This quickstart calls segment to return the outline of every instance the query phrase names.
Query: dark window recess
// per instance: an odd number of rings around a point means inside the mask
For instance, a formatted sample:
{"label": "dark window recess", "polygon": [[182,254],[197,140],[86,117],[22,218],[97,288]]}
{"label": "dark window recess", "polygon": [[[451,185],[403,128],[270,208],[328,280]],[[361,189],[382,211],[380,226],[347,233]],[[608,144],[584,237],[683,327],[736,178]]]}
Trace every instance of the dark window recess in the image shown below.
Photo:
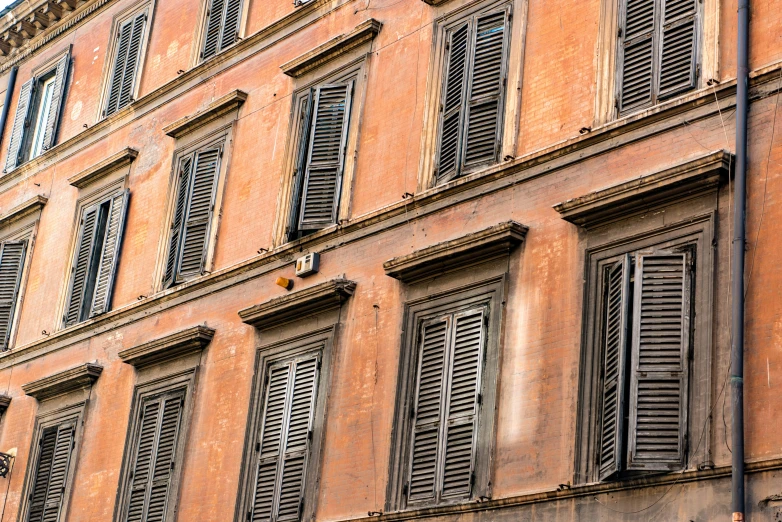
{"label": "dark window recess", "polygon": [[687,428],[688,366],[691,332],[690,327],[692,284],[691,253],[659,251],[653,254],[637,254],[634,261],[627,254],[605,272],[603,290],[603,377],[600,434],[600,443],[597,454],[600,481],[615,478],[626,472],[681,470],[685,465]]}
{"label": "dark window recess", "polygon": [[85,208],[82,212],[77,243],[72,266],[69,290],[69,297],[64,316],[64,325],[69,326],[109,311],[124,228],[125,216],[130,193],[126,190]]}
{"label": "dark window recess", "polygon": [[63,101],[70,56],[66,55],[61,58],[55,66],[44,73],[25,82],[21,88],[10,136],[8,152],[4,172],[10,172],[23,163],[36,157],[50,148],[55,144]]}
{"label": "dark window recess", "polygon": [[61,519],[61,513],[65,490],[70,478],[71,458],[75,442],[76,420],[70,420],[55,426],[47,427],[43,429],[40,435],[37,460],[35,469],[30,487],[26,522],[40,522],[57,521]]}
{"label": "dark window recess", "polygon": [[288,229],[289,241],[336,223],[338,215],[354,82],[323,85],[311,90],[301,103],[300,110],[299,147],[294,175],[292,208]]}
{"label": "dark window recess", "polygon": [[0,351],[9,350],[10,337],[16,308],[26,252],[27,241],[5,241],[0,244]]}
{"label": "dark window recess", "polygon": [[133,452],[131,462],[131,469],[126,486],[126,503],[121,520],[125,522],[143,522],[168,520],[173,508],[169,503],[173,473],[180,436],[186,390],[182,389],[142,400],[139,410],[140,418],[132,440]]}
{"label": "dark window recess", "polygon": [[254,469],[254,490],[247,518],[250,522],[299,520],[303,502],[304,486],[311,443],[311,437],[319,378],[320,354],[308,354],[291,360],[275,363],[268,367],[263,391],[264,403],[260,427],[260,433],[255,449],[257,465]]}
{"label": "dark window recess", "polygon": [[206,18],[204,41],[201,56],[203,60],[210,58],[236,42],[239,38],[239,28],[241,17],[242,0],[208,0],[209,2]]}
{"label": "dark window recess", "polygon": [[207,146],[180,158],[176,178],[176,189],[166,265],[164,277],[164,287],[169,287],[202,274],[205,266],[208,242],[215,201],[216,188],[223,150],[223,143]]}
{"label": "dark window recess", "polygon": [[509,7],[500,10],[476,15],[448,29],[446,37],[445,66],[443,72],[442,99],[440,107],[437,158],[435,177],[437,183],[443,183],[471,170],[496,163],[499,159],[502,136],[503,112],[507,74],[507,61],[510,33],[509,29],[510,11]]}
{"label": "dark window recess", "polygon": [[617,107],[620,114],[633,110],[651,106],[664,99],[694,88],[697,83],[698,75],[699,4],[698,0],[623,0],[620,17],[618,60],[618,88]]}
{"label": "dark window recess", "polygon": [[128,105],[133,101],[133,92],[136,82],[141,55],[142,41],[147,20],[147,13],[141,13],[122,23],[119,27],[117,33],[117,39],[106,105],[103,116],[108,116]]}

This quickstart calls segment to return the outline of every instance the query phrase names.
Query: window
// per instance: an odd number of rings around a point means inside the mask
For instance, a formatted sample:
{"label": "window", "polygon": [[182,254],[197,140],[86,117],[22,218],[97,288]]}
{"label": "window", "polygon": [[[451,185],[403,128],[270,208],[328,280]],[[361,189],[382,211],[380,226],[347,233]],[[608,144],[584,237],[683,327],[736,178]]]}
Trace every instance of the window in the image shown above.
{"label": "window", "polygon": [[64,324],[70,326],[110,310],[112,293],[122,239],[129,192],[126,190],[107,197],[84,208],[82,213],[72,267],[68,302],[65,309]]}
{"label": "window", "polygon": [[57,130],[63,103],[65,83],[70,58],[67,54],[58,60],[54,66],[47,69],[41,74],[33,77],[22,85],[12,128],[5,168],[5,172],[10,172],[19,165],[37,157],[55,144]]}
{"label": "window", "polygon": [[242,0],[208,0],[202,50],[201,59],[206,60],[221,52],[238,41],[242,11]]}
{"label": "window", "polygon": [[103,116],[109,116],[130,104],[134,98],[140,70],[148,16],[147,9],[120,21],[116,31],[116,41],[114,45],[112,64],[108,82],[106,98]]}
{"label": "window", "polygon": [[695,88],[700,74],[699,60],[700,38],[700,7],[702,3],[696,0],[623,0],[620,9],[620,22],[618,31],[617,82],[618,96],[616,102],[619,113],[623,114],[636,109],[652,106],[664,99]]}
{"label": "window", "polygon": [[510,31],[510,6],[506,5],[498,9],[480,12],[459,20],[446,28],[445,43],[445,60],[442,75],[442,90],[439,114],[439,124],[435,184],[443,183],[477,168],[498,162],[502,143],[503,118],[507,77]]}
{"label": "window", "polygon": [[27,240],[8,240],[0,243],[0,351],[9,350],[11,332],[14,321],[14,317],[18,303],[19,293],[26,254]]}
{"label": "window", "polygon": [[223,138],[179,157],[176,170],[173,210],[163,282],[165,288],[203,274],[206,262],[218,181],[225,140]]}

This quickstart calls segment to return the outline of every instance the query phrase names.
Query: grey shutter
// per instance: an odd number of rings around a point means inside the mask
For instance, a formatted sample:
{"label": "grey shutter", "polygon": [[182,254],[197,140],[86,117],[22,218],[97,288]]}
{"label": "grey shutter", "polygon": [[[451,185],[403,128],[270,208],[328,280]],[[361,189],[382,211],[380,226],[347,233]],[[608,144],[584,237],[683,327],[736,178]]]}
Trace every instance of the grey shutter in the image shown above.
{"label": "grey shutter", "polygon": [[91,302],[90,317],[110,311],[112,294],[123,234],[129,195],[128,189],[114,196],[110,200],[103,244],[97,269],[94,291]]}
{"label": "grey shutter", "polygon": [[24,265],[26,250],[26,241],[7,241],[0,244],[0,351],[6,351],[9,347],[10,337]]}
{"label": "grey shutter", "polygon": [[42,147],[44,151],[50,149],[55,143],[56,135],[62,110],[62,106],[64,101],[64,94],[69,64],[70,62],[70,56],[69,54],[62,57],[58,62],[55,69],[55,81],[50,104],[48,108],[43,108],[48,112]]}
{"label": "grey shutter", "polygon": [[200,57],[205,60],[215,55],[219,52],[220,36],[224,18],[224,9],[225,5],[224,0],[210,0],[206,18],[206,24],[203,49]]}
{"label": "grey shutter", "polygon": [[166,266],[164,277],[164,288],[170,286],[174,281],[179,256],[180,242],[188,197],[192,167],[193,157],[189,156],[181,160],[176,182],[176,193],[173,212],[172,223],[169,236],[169,243]]}
{"label": "grey shutter", "polygon": [[131,102],[137,74],[137,69],[140,59],[140,53],[147,17],[146,13],[142,13],[122,24],[118,31],[118,39],[115,58],[105,113],[106,117],[126,106]]}
{"label": "grey shutter", "polygon": [[629,255],[626,255],[609,269],[606,280],[605,305],[603,377],[603,387],[601,415],[601,440],[599,448],[599,480],[606,480],[621,471],[623,450],[626,378],[626,359],[628,348],[628,337],[630,297],[630,272],[631,268]]}
{"label": "grey shutter", "polygon": [[232,45],[237,41],[239,33],[239,26],[241,14],[241,10],[242,0],[226,0],[224,20],[220,42],[220,51]]}
{"label": "grey shutter", "polygon": [[142,522],[144,518],[148,485],[151,475],[150,467],[153,460],[157,427],[159,422],[162,399],[147,400],[142,406],[138,437],[134,440],[135,450],[134,459],[129,480],[128,507],[127,514],[125,522]]}
{"label": "grey shutter", "polygon": [[461,151],[465,92],[468,76],[466,72],[470,41],[470,24],[466,23],[448,32],[447,48],[447,64],[445,69],[440,121],[440,130],[438,150],[438,160],[436,178],[438,183],[447,181],[456,175],[460,169],[461,159]]}
{"label": "grey shutter", "polygon": [[310,89],[309,93],[301,100],[300,111],[300,120],[298,149],[296,161],[296,168],[294,173],[291,208],[287,231],[288,241],[295,239],[295,234],[298,230],[299,212],[301,208],[301,199],[309,147],[309,139],[311,127],[311,120],[313,105],[315,97],[315,89]]}
{"label": "grey shutter", "polygon": [[509,35],[508,26],[508,9],[477,17],[469,91],[469,99],[465,121],[466,125],[463,164],[465,168],[496,163],[499,155],[502,132],[502,112],[504,101],[504,90],[506,75],[506,60]]}
{"label": "grey shutter", "polygon": [[187,277],[202,274],[206,257],[206,253],[216,190],[217,180],[222,152],[222,144],[199,151],[195,154],[191,186],[182,235],[181,259],[176,280],[180,281]]}
{"label": "grey shutter", "polygon": [[345,84],[325,85],[317,88],[313,110],[310,141],[302,193],[302,203],[298,226],[298,230],[315,230],[336,223],[350,113],[353,81]]}
{"label": "grey shutter", "polygon": [[39,449],[38,461],[29,500],[28,517],[28,522],[57,522],[60,518],[60,514],[69,473],[71,455],[74,446],[75,432],[75,424],[71,421],[58,426],[46,428],[42,431]]}
{"label": "grey shutter", "polygon": [[20,161],[21,147],[26,129],[28,125],[28,119],[32,96],[36,79],[34,77],[23,84],[20,89],[20,94],[12,127],[5,167],[5,172],[9,172],[15,169]]}
{"label": "grey shutter", "polygon": [[251,522],[297,520],[301,512],[307,464],[309,453],[319,374],[319,355],[310,354],[289,362],[269,366],[266,383],[264,409],[258,446],[259,452],[253,499],[248,518]]}
{"label": "grey shutter", "polygon": [[622,21],[620,28],[620,78],[619,83],[620,87],[619,110],[623,112],[651,104],[653,99],[654,59],[656,43],[655,26],[655,0],[625,0]]}
{"label": "grey shutter", "polygon": [[128,56],[128,50],[133,30],[133,20],[128,20],[119,27],[117,35],[116,53],[109,87],[109,92],[107,98],[107,104],[104,115],[109,116],[118,110],[118,104],[120,92],[122,88]]}
{"label": "grey shutter", "polygon": [[661,470],[680,469],[684,463],[687,426],[687,383],[690,334],[690,278],[687,255],[661,252],[656,254],[636,256],[633,321],[633,346],[631,376],[628,463],[628,470]]}
{"label": "grey shutter", "polygon": [[660,97],[672,95],[695,87],[696,77],[697,36],[697,0],[664,0],[664,10],[662,32],[662,48],[661,52],[659,93]]}
{"label": "grey shutter", "polygon": [[147,512],[146,522],[164,522],[169,507],[168,503],[171,486],[171,480],[175,463],[176,450],[179,436],[184,400],[181,396],[166,397],[163,403],[161,420],[158,432],[154,463],[152,469],[149,498]]}
{"label": "grey shutter", "polygon": [[71,280],[69,290],[69,298],[64,320],[65,326],[76,324],[82,320],[85,296],[85,291],[90,284],[88,280],[96,235],[100,206],[97,204],[84,209],[82,216],[74,259],[71,272]]}

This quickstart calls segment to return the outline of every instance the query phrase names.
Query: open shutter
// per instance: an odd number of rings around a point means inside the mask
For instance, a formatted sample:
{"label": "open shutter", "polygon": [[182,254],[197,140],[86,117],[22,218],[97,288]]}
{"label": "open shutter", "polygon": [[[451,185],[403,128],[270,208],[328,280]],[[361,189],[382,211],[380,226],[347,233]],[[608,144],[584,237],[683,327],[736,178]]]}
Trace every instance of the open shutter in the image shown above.
{"label": "open shutter", "polygon": [[436,178],[438,183],[447,181],[456,175],[460,169],[461,159],[461,151],[465,92],[468,76],[466,72],[470,43],[470,23],[465,23],[449,32],[446,50],[447,56],[442,98],[438,155]]}
{"label": "open shutter", "polygon": [[620,44],[621,62],[620,97],[619,108],[621,112],[651,104],[653,99],[654,58],[656,42],[655,31],[655,9],[656,1],[648,0],[625,0],[622,23],[620,27]]}
{"label": "open shutter", "polygon": [[146,522],[164,522],[169,507],[168,502],[172,475],[175,464],[176,451],[179,435],[184,403],[184,398],[180,395],[168,396],[163,400],[161,421],[158,430],[153,469],[151,480]]}
{"label": "open shutter", "polygon": [[630,256],[626,255],[609,269],[605,285],[605,303],[603,379],[601,442],[599,448],[599,480],[606,480],[621,471],[624,430],[626,375],[626,357],[628,349],[628,329],[630,298]]}
{"label": "open shutter", "polygon": [[660,80],[659,91],[660,97],[671,95],[693,88],[696,81],[697,29],[697,0],[664,0],[664,9],[662,33],[662,46],[660,68]]}
{"label": "open shutter", "polygon": [[295,239],[298,231],[299,213],[301,207],[303,185],[308,156],[312,111],[315,98],[315,89],[310,89],[308,95],[301,100],[300,113],[301,114],[300,121],[298,150],[296,160],[296,168],[294,173],[291,210],[287,229],[288,241]]}
{"label": "open shutter", "polygon": [[58,61],[55,71],[55,81],[50,104],[48,108],[43,109],[48,111],[43,142],[43,151],[48,150],[55,144],[56,136],[64,99],[64,94],[68,69],[70,62],[70,56],[68,53]]}
{"label": "open shutter", "polygon": [[166,266],[164,277],[164,288],[169,287],[174,281],[178,262],[180,246],[180,241],[185,215],[191,176],[193,157],[189,156],[181,160],[176,182],[176,194],[174,204],[174,209],[169,239],[169,243]]}
{"label": "open shutter", "polygon": [[220,51],[232,45],[237,41],[239,34],[239,26],[241,15],[241,10],[242,0],[226,0],[223,28],[220,40]]}
{"label": "open shutter", "polygon": [[687,383],[690,334],[690,276],[686,254],[660,252],[656,254],[636,256],[633,322],[633,346],[631,376],[628,470],[662,470],[679,469],[684,465],[687,417]]}
{"label": "open shutter", "polygon": [[141,410],[141,418],[139,424],[139,432],[135,444],[134,460],[129,480],[128,508],[125,522],[142,522],[144,518],[150,479],[152,475],[151,466],[155,450],[156,433],[161,413],[162,400],[158,398],[153,400],[149,400],[144,403]]}
{"label": "open shutter", "polygon": [[10,172],[16,168],[20,160],[21,146],[28,123],[28,118],[35,81],[34,77],[23,84],[20,89],[20,94],[12,127],[5,167],[5,172]]}
{"label": "open shutter", "polygon": [[118,31],[116,52],[105,113],[106,117],[128,105],[132,100],[133,92],[142,43],[142,37],[144,33],[147,17],[146,13],[142,13],[122,24]]}
{"label": "open shutter", "polygon": [[26,249],[26,241],[7,241],[0,244],[0,351],[8,350],[13,321],[24,264]]}
{"label": "open shutter", "polygon": [[353,83],[326,85],[316,88],[309,149],[302,194],[302,207],[300,213],[298,229],[303,230],[316,230],[335,223],[337,215],[345,150],[348,132]]}
{"label": "open shutter", "polygon": [[203,271],[206,255],[206,250],[213,211],[217,179],[222,151],[222,145],[202,150],[196,153],[194,161],[193,175],[182,239],[181,259],[176,281],[181,280],[189,276],[200,275]]}
{"label": "open shutter", "polygon": [[82,216],[75,256],[72,267],[69,299],[65,316],[65,326],[73,325],[81,321],[84,306],[85,290],[89,283],[88,279],[98,221],[99,205],[94,205],[84,209]]}
{"label": "open shutter", "polygon": [[506,61],[509,36],[508,25],[509,9],[478,16],[476,24],[469,91],[469,102],[467,108],[463,166],[467,167],[491,164],[498,160],[502,131],[502,114],[506,76]]}
{"label": "open shutter", "polygon": [[38,461],[29,500],[28,517],[28,522],[58,522],[64,496],[64,492],[67,484],[70,460],[74,445],[75,433],[75,422],[68,422],[58,426],[50,427],[43,430],[40,441]]}
{"label": "open shutter", "polygon": [[204,39],[204,45],[201,58],[205,60],[217,54],[219,50],[221,31],[223,24],[224,16],[225,0],[210,0],[206,18],[206,25]]}
{"label": "open shutter", "polygon": [[90,317],[109,311],[110,307],[114,281],[119,257],[129,196],[129,189],[110,198],[109,206],[102,251],[100,255],[94,287],[94,292],[91,303]]}

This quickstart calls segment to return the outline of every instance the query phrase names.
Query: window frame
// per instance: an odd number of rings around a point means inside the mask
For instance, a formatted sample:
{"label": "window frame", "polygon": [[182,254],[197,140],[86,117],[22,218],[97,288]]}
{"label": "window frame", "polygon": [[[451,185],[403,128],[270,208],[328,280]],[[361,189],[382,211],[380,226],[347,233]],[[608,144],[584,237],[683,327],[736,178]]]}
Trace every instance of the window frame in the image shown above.
{"label": "window frame", "polygon": [[230,49],[234,48],[247,36],[246,32],[248,15],[250,0],[241,0],[238,27],[238,35],[236,41],[230,45],[217,51],[214,56],[207,58],[202,57],[204,48],[206,41],[208,14],[212,0],[205,0],[201,2],[196,38],[194,40],[196,44],[191,51],[191,56],[190,63],[192,68],[221,55]]}

